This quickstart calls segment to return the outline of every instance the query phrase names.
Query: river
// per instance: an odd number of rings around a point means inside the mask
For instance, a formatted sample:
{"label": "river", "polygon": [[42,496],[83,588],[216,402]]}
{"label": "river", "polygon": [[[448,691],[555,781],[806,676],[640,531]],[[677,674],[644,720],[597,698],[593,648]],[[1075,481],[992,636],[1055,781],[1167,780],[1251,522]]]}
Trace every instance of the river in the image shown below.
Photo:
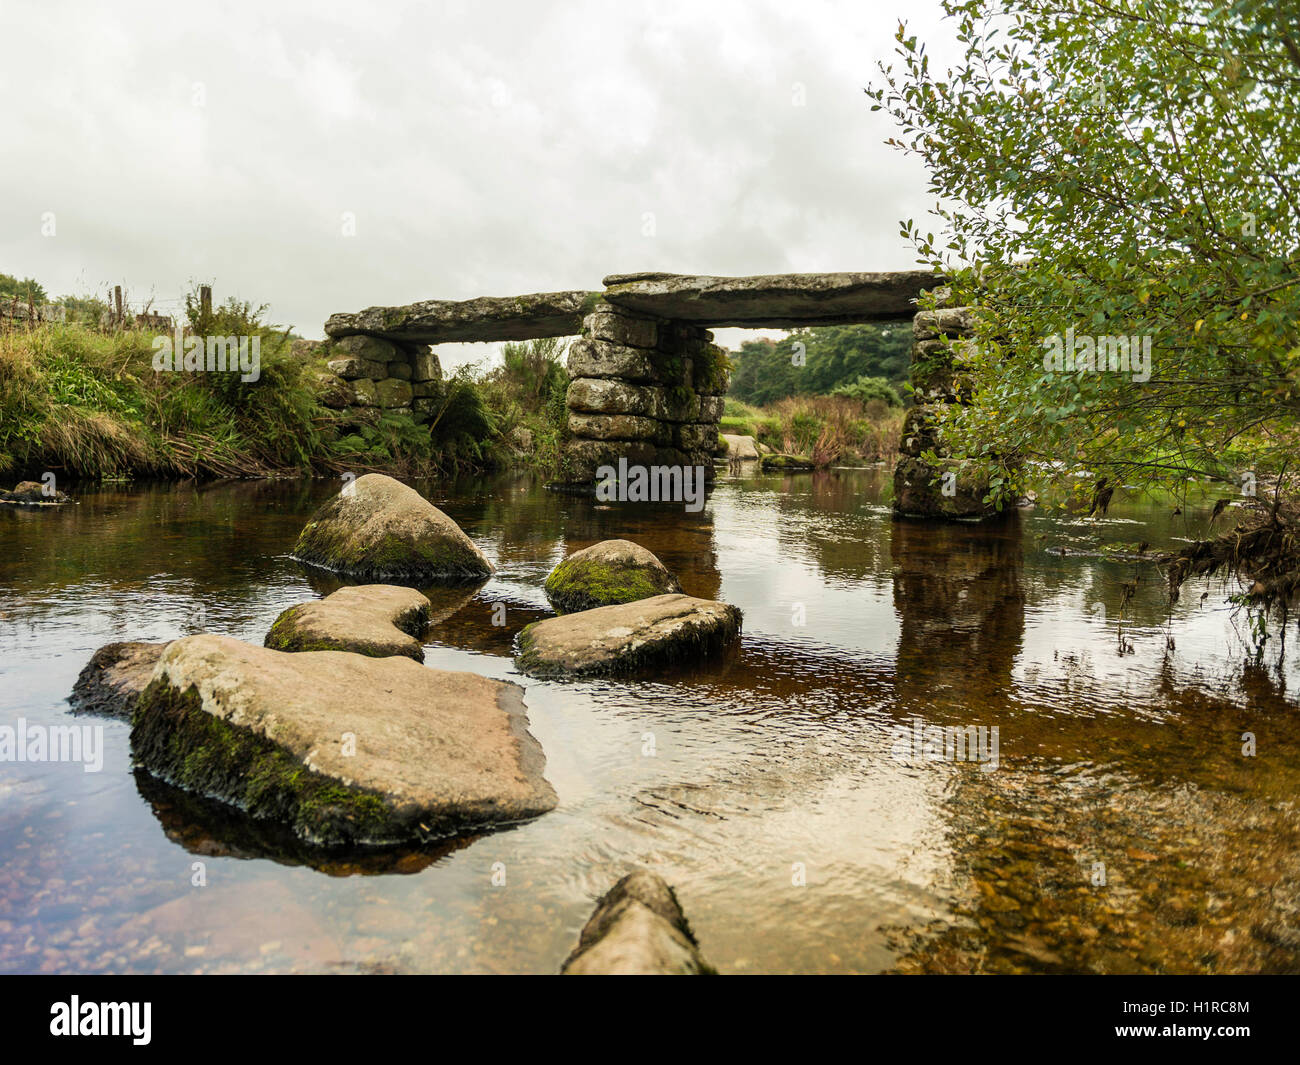
{"label": "river", "polygon": [[[1159,550],[1206,531],[1210,510],[1117,500],[1103,520],[1024,510],[990,526],[895,523],[882,499],[888,475],[879,469],[770,476],[722,473],[702,513],[667,504],[607,503],[548,491],[530,474],[415,485],[467,531],[498,569],[481,587],[430,590],[436,620],[426,638],[426,664],[520,682],[560,806],[528,824],[400,854],[340,856],[306,852],[273,831],[132,773],[127,724],[105,720],[103,771],[68,763],[0,762],[0,972],[555,972],[573,945],[596,897],[638,863],[673,884],[708,960],[722,972],[1256,972],[1300,969],[1300,729],[1295,728],[1297,660],[1276,631],[1258,658],[1250,629],[1219,583],[1189,585],[1172,611],[1157,569],[1113,552],[1146,540]],[[68,714],[67,695],[93,650],[116,639],[163,640],[207,629],[258,643],[283,608],[337,587],[288,557],[300,527],[339,484],[309,480],[83,489],[77,507],[0,511],[0,724],[100,723]],[[534,681],[513,671],[510,642],[522,625],[549,614],[542,581],[566,552],[618,536],[653,550],[692,595],[725,600],[744,610],[743,641],[723,660],[634,680]],[[998,728],[997,761],[930,760],[900,748],[900,736],[934,726]],[[1135,595],[1120,614],[1121,587],[1141,573]]]}

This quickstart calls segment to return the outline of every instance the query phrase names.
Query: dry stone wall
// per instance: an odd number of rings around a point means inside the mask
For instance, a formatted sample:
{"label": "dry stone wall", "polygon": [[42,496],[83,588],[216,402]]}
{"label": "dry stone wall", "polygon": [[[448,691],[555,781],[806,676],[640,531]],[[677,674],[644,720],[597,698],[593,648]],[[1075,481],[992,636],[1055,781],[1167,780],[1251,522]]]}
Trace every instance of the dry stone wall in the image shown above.
{"label": "dry stone wall", "polygon": [[417,423],[428,423],[436,409],[441,386],[442,374],[438,357],[427,345],[395,342],[371,336],[355,335],[333,342],[335,356],[326,363],[333,377],[325,382],[321,401],[324,406],[357,416],[364,421],[364,416],[383,411],[409,415]]}
{"label": "dry stone wall", "polygon": [[571,485],[593,484],[599,467],[625,459],[629,465],[703,466],[709,479],[713,477],[713,457],[719,451],[718,430],[730,373],[729,359],[708,330],[688,323],[633,313],[609,303],[601,303],[584,319],[581,337],[569,348],[568,367],[571,379],[567,397],[569,439],[565,447],[558,481]]}

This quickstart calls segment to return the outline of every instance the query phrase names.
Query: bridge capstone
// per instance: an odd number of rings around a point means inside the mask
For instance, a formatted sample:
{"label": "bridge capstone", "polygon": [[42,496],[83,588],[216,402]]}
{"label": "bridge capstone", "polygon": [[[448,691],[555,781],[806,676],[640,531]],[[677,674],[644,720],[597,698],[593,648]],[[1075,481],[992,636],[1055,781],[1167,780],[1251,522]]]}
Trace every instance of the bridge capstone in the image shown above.
{"label": "bridge capstone", "polygon": [[432,300],[403,306],[369,308],[360,312],[334,314],[325,323],[325,332],[331,339],[358,335],[371,335],[395,341],[423,344],[487,341],[518,341],[554,336],[571,336],[578,332],[583,317],[600,298],[599,292],[566,291],[509,297],[482,297],[461,301]]}
{"label": "bridge capstone", "polygon": [[784,328],[842,323],[909,319],[916,313],[915,300],[923,289],[935,286],[935,275],[929,271],[764,275],[733,277],[655,273],[609,275],[604,280],[606,301],[629,311],[713,327]]}

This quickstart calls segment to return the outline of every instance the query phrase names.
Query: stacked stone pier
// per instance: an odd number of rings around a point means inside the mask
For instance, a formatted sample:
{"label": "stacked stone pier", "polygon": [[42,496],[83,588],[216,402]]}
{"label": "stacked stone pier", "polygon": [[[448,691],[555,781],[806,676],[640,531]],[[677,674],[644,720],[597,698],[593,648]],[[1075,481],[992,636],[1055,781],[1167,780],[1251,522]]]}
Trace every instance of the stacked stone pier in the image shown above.
{"label": "stacked stone pier", "polygon": [[[630,465],[703,466],[711,478],[731,365],[709,330],[724,327],[789,329],[809,326],[915,319],[914,380],[922,406],[959,399],[951,352],[940,338],[967,335],[969,323],[962,309],[917,313],[917,298],[944,280],[927,271],[766,275],[737,277],[659,273],[615,274],[604,278],[602,291],[572,290],[511,297],[484,297],[461,301],[432,301],[334,315],[326,322],[326,333],[349,352],[336,371],[363,405],[374,390],[377,405],[401,410],[409,403],[413,418],[421,418],[421,391],[436,395],[437,359],[429,344],[481,341],[515,341],[554,336],[576,336],[569,353],[568,430],[559,481],[574,488],[593,485],[599,467],[625,461]],[[920,456],[933,441],[922,408],[910,420],[896,480],[896,508],[902,513],[944,517],[967,517],[981,508],[972,486],[955,501],[932,482],[934,473]]]}
{"label": "stacked stone pier", "polygon": [[924,458],[928,453],[945,454],[938,419],[945,405],[967,403],[971,396],[971,382],[963,364],[970,352],[975,324],[972,308],[947,306],[945,294],[940,292],[939,309],[918,312],[914,319],[910,374],[915,404],[906,414],[901,434],[900,455],[894,475],[894,511],[904,517],[955,519],[973,519],[989,516],[991,509],[983,501],[989,484],[960,469],[937,468]]}
{"label": "stacked stone pier", "polygon": [[711,331],[689,323],[632,313],[615,304],[602,302],[583,322],[581,337],[570,346],[568,360],[571,382],[567,395],[569,439],[566,443],[559,479],[570,486],[593,483],[601,466],[617,466],[621,457],[630,465],[703,467],[706,479],[711,479],[730,366],[725,352],[714,343]]}

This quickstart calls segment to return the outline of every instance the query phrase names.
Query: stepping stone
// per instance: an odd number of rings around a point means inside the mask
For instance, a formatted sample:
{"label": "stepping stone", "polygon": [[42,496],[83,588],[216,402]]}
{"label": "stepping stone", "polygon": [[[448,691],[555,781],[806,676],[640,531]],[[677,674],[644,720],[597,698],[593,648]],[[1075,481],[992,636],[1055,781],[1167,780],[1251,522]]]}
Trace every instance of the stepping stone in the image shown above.
{"label": "stepping stone", "polygon": [[715,972],[705,960],[673,891],[659,876],[641,869],[622,878],[603,898],[581,932],[578,945],[561,968],[562,975],[701,975]]}
{"label": "stepping stone", "polygon": [[316,512],[301,533],[293,554],[299,561],[358,579],[433,584],[440,581],[482,579],[493,573],[492,565],[454,521],[408,486],[386,475],[368,474],[353,481]]}
{"label": "stepping stone", "polygon": [[403,655],[421,662],[425,659],[420,639],[429,619],[430,600],[416,589],[392,585],[360,585],[340,588],[323,599],[290,607],[279,615],[265,638],[264,646],[276,650],[294,652],[324,650],[351,651],[373,657]]}
{"label": "stepping stone", "polygon": [[134,763],[168,784],[234,805],[254,818],[280,822],[305,841],[319,846],[377,846],[428,840],[533,818],[556,807],[556,793],[542,775],[546,759],[530,732],[520,687],[469,673],[433,670],[404,657],[375,658],[343,651],[283,653],[210,633],[176,640],[165,649],[134,713],[131,741]]}
{"label": "stepping stone", "polygon": [[603,607],[534,622],[520,632],[515,663],[522,672],[535,675],[579,675],[627,672],[665,663],[697,661],[720,650],[739,636],[743,613],[732,605],[676,594],[665,594],[624,604]]}
{"label": "stepping stone", "polygon": [[69,700],[74,713],[96,714],[130,720],[139,696],[150,681],[157,662],[168,642],[112,642],[98,649],[78,677]]}

